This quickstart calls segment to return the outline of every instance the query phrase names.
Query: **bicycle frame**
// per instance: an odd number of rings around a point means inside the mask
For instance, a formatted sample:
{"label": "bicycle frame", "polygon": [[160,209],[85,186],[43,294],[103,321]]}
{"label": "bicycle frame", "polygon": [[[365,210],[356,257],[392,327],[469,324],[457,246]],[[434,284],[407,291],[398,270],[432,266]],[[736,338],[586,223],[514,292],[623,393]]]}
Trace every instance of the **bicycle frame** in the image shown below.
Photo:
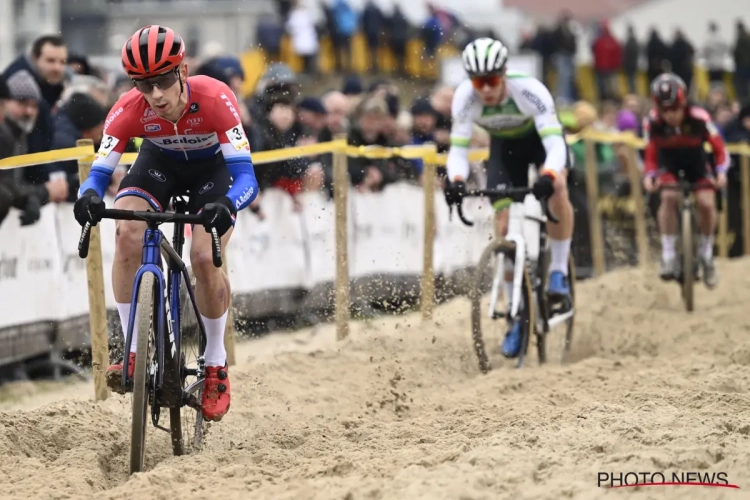
{"label": "bicycle frame", "polygon": [[[158,319],[155,335],[155,373],[151,373],[156,386],[152,388],[156,393],[162,390],[165,365],[165,352],[173,358],[181,353],[181,315],[180,292],[181,279],[185,279],[192,306],[195,311],[200,334],[201,351],[205,350],[205,326],[198,312],[194,291],[190,283],[187,268],[181,258],[184,242],[184,222],[175,221],[174,226],[173,247],[169,245],[157,222],[149,222],[143,238],[142,264],[136,273],[131,304],[136,304],[143,275],[147,272],[155,273],[159,293],[154,294]],[[197,362],[196,381],[183,391],[179,400],[175,401],[172,394],[161,394],[160,402],[166,407],[175,407],[187,404],[193,406],[200,403],[189,400],[191,395],[204,384],[203,375],[205,368],[204,356],[199,356]],[[124,353],[131,352],[133,326],[136,320],[136,307],[131,307],[128,327],[125,338]],[[132,386],[132,380],[127,379],[129,356],[124,356],[122,375],[123,385]],[[162,269],[162,255],[168,264],[166,289]],[[176,213],[185,212],[186,204],[183,200],[175,203]],[[166,349],[166,340],[169,340],[170,346]],[[178,380],[182,379],[182,374],[178,374]]]}

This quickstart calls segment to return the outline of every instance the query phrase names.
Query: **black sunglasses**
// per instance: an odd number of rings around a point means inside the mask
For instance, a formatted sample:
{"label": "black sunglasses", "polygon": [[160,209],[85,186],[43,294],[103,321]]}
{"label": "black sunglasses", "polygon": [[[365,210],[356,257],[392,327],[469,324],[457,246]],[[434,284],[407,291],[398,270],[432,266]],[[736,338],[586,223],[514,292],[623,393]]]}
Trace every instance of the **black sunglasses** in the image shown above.
{"label": "black sunglasses", "polygon": [[175,68],[174,70],[165,74],[139,80],[133,80],[135,86],[141,93],[146,94],[152,93],[154,85],[155,86],[162,90],[169,88],[175,84],[179,78],[179,68]]}

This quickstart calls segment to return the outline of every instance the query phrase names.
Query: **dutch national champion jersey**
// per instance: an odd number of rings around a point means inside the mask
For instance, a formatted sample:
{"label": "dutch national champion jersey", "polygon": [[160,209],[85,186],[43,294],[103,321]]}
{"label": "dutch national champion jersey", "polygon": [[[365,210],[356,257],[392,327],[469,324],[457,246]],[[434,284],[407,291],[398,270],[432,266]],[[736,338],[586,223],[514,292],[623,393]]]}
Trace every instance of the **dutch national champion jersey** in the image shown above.
{"label": "dutch national champion jersey", "polygon": [[505,140],[524,138],[536,133],[544,144],[547,154],[545,168],[555,171],[562,171],[566,165],[567,149],[565,145],[562,126],[559,121],[553,99],[548,89],[537,79],[519,72],[508,71],[505,78],[507,93],[505,100],[494,106],[487,106],[483,104],[479,94],[473,87],[470,80],[463,81],[455,91],[452,106],[452,117],[451,146],[448,159],[448,175],[451,180],[456,174],[466,178],[469,172],[468,151],[473,131],[474,123],[485,129],[493,136]]}
{"label": "dutch national champion jersey", "polygon": [[251,174],[253,185],[255,180],[250,153],[249,142],[243,128],[235,96],[226,84],[205,76],[194,76],[187,79],[185,86],[188,102],[183,114],[177,122],[173,123],[158,116],[138,90],[133,89],[122,96],[110,111],[105,122],[102,141],[92,166],[92,174],[81,187],[79,193],[93,187],[101,197],[106,189],[113,171],[118,164],[129,140],[139,137],[157,146],[162,153],[177,160],[188,162],[207,159],[221,152],[234,179],[228,195],[238,211],[248,205],[257,194],[257,189],[251,186],[247,174]]}

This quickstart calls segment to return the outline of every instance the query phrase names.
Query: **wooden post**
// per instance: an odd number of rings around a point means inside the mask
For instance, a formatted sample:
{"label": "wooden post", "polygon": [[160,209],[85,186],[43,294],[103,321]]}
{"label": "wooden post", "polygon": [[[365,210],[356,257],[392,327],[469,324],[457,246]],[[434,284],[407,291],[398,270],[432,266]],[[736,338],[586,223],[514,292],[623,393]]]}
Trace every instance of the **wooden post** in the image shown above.
{"label": "wooden post", "polygon": [[743,255],[747,255],[750,254],[750,157],[743,154],[741,157],[740,168],[741,166],[741,187],[742,219],[743,241]]}
{"label": "wooden post", "polygon": [[642,189],[640,172],[638,168],[638,159],[636,150],[631,146],[627,146],[627,166],[631,188],[631,198],[634,203],[634,217],[639,266],[644,267],[647,265],[649,256],[649,247],[646,222],[646,206],[644,202],[644,194]]}
{"label": "wooden post", "polygon": [[603,233],[600,214],[598,206],[599,197],[598,180],[598,169],[596,155],[595,143],[589,139],[585,139],[585,163],[587,182],[586,181],[590,226],[590,236],[592,259],[594,276],[600,276],[604,273],[605,267],[604,254]]}
{"label": "wooden post", "polygon": [[[95,400],[102,401],[108,398],[109,391],[106,385],[105,372],[109,362],[108,330],[104,288],[100,227],[97,225],[91,229],[89,249],[86,264],[88,291],[93,374],[94,378]],[[90,173],[94,152],[92,139],[81,139],[76,142],[76,146],[83,147],[91,147],[92,156],[78,161],[79,180],[81,184],[87,179]]]}
{"label": "wooden post", "polygon": [[436,171],[435,164],[426,160],[424,164],[422,178],[424,197],[424,204],[423,271],[421,283],[421,307],[423,320],[430,320],[433,313],[435,298],[434,252],[435,222],[435,181]]}
{"label": "wooden post", "polygon": [[[350,306],[350,290],[348,252],[348,192],[349,182],[348,165],[346,149],[333,153],[333,173],[335,216],[336,257],[335,300],[336,336],[338,341],[347,337],[349,332]],[[341,134],[336,136],[337,140],[346,140],[346,135]]]}
{"label": "wooden post", "polygon": [[[230,292],[228,315],[224,335],[224,343],[226,354],[227,365],[232,366],[236,364],[235,351],[235,333],[234,322],[231,293]],[[225,247],[222,257],[222,268],[224,272],[229,278],[228,260],[226,248]]]}
{"label": "wooden post", "polygon": [[717,240],[718,254],[720,258],[726,259],[729,255],[728,232],[728,219],[727,200],[727,196],[724,196],[722,209],[718,214],[718,235]]}

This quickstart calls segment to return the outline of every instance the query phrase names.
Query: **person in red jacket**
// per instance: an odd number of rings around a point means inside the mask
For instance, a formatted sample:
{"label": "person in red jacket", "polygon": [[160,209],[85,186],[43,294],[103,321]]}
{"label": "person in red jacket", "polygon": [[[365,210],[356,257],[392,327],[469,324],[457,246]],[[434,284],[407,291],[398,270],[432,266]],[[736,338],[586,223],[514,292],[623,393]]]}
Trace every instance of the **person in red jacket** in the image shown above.
{"label": "person in red jacket", "polygon": [[620,43],[612,34],[610,30],[608,21],[602,21],[600,33],[593,45],[594,66],[596,74],[600,101],[601,100],[616,98],[619,94],[617,90],[617,76],[622,66],[622,47]]}

